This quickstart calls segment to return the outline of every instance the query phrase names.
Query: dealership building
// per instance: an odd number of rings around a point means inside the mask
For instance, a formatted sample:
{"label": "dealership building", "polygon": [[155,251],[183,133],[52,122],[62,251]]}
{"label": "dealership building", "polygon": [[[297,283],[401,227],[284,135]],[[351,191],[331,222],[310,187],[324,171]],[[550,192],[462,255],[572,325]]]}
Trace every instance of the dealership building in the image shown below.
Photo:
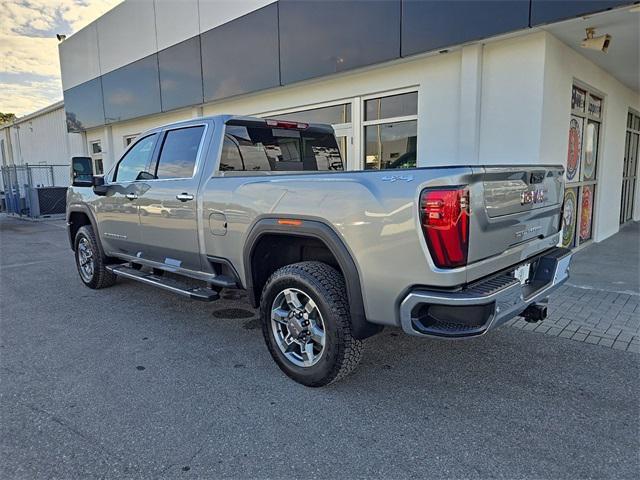
{"label": "dealership building", "polygon": [[640,218],[640,183],[636,180],[640,123],[640,5],[630,1],[564,1],[542,0],[487,1],[424,1],[402,0],[362,1],[230,0],[127,0],[59,44],[67,129],[81,135],[83,152],[93,158],[96,172],[108,171],[140,133],[150,128],[180,120],[223,113],[241,114],[333,124],[348,170],[453,165],[564,164],[566,172],[564,244],[574,246],[613,235],[627,221]]}

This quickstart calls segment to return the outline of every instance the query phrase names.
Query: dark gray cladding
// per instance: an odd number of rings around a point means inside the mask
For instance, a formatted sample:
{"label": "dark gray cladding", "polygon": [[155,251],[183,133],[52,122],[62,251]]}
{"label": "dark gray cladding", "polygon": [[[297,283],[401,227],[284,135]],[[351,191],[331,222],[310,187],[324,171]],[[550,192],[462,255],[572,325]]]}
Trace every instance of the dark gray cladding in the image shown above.
{"label": "dark gray cladding", "polygon": [[104,124],[104,113],[101,78],[99,77],[67,90],[64,93],[64,103],[66,114],[68,132],[78,132]]}
{"label": "dark gray cladding", "polygon": [[167,111],[182,107],[203,103],[203,82],[201,68],[200,36],[196,36],[159,52],[158,57],[162,111]]}
{"label": "dark gray cladding", "polygon": [[202,65],[205,101],[210,101],[265,89],[280,85],[278,43],[278,4],[271,4],[202,34]]}
{"label": "dark gray cladding", "polygon": [[613,8],[634,3],[632,0],[583,0],[579,1],[557,0],[531,0],[531,13],[530,26],[535,26],[567,19],[602,11]]}
{"label": "dark gray cladding", "polygon": [[311,1],[281,0],[279,4],[280,12],[280,45],[281,79],[283,85],[302,80],[352,69],[398,58],[400,54],[400,20],[401,4],[400,0]]}
{"label": "dark gray cladding", "polygon": [[104,100],[105,120],[107,124],[151,114],[161,112],[160,90],[157,54],[153,54],[102,76],[102,80]]}
{"label": "dark gray cladding", "polygon": [[529,19],[529,0],[481,0],[459,1],[404,0],[402,16],[402,57],[437,50],[473,40],[477,40],[499,34],[527,28]]}
{"label": "dark gray cladding", "polygon": [[633,3],[633,0],[587,1],[537,0],[280,0],[143,59],[63,92],[69,130],[76,131],[118,121],[244,94],[417,54],[434,51],[468,42]]}

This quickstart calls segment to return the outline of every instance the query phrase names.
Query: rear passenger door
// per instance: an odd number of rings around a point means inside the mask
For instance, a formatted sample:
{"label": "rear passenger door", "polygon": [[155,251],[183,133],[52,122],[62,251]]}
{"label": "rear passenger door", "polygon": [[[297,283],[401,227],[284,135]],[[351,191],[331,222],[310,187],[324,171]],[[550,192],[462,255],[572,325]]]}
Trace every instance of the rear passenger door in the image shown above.
{"label": "rear passenger door", "polygon": [[156,261],[171,267],[199,271],[201,266],[198,236],[197,207],[197,196],[199,184],[199,169],[207,128],[207,124],[195,124],[169,129],[163,132],[156,162],[152,167],[154,179],[147,182],[150,188],[145,194],[139,206],[143,248],[142,254],[145,259]]}

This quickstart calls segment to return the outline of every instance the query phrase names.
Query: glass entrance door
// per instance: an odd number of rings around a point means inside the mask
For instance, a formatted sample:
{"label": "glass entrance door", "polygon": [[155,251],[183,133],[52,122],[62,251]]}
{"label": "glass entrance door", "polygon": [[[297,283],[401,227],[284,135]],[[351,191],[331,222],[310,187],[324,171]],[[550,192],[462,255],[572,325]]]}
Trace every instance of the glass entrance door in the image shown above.
{"label": "glass entrance door", "polygon": [[335,135],[344,165],[346,170],[353,170],[359,168],[354,162],[355,159],[354,154],[353,129],[351,125],[346,126],[334,126]]}
{"label": "glass entrance door", "polygon": [[621,202],[620,224],[624,224],[633,218],[633,209],[634,205],[637,176],[638,153],[640,140],[640,116],[629,111],[628,116],[623,167],[623,172]]}

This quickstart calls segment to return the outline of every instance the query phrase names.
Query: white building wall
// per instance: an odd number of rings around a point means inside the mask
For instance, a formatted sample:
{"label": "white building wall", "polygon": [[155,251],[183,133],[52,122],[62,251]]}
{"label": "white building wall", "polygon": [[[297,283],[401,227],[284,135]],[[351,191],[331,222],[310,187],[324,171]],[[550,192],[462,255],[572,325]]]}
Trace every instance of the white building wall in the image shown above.
{"label": "white building wall", "polygon": [[60,107],[53,110],[27,117],[3,128],[1,137],[5,140],[6,162],[21,165],[27,164],[34,165],[69,165],[71,157],[75,155],[83,155],[84,141],[81,134],[75,133],[67,133],[64,108],[61,104]]}
{"label": "white building wall", "polygon": [[[540,160],[546,163],[566,163],[570,112],[571,90],[574,79],[582,82],[600,91],[604,96],[603,130],[601,134],[600,156],[596,176],[598,180],[596,195],[594,222],[594,240],[600,241],[617,232],[619,228],[620,203],[627,114],[630,108],[640,111],[640,96],[617,80],[608,73],[550,34],[544,33],[545,53],[543,113],[540,131]],[[640,181],[636,185],[634,219],[640,220]]]}
{"label": "white building wall", "polygon": [[543,33],[536,33],[525,36],[486,44],[484,48],[483,60],[481,98],[479,163],[488,165],[503,164],[532,164],[541,162],[539,152],[543,104],[542,106],[543,90],[545,42]]}

